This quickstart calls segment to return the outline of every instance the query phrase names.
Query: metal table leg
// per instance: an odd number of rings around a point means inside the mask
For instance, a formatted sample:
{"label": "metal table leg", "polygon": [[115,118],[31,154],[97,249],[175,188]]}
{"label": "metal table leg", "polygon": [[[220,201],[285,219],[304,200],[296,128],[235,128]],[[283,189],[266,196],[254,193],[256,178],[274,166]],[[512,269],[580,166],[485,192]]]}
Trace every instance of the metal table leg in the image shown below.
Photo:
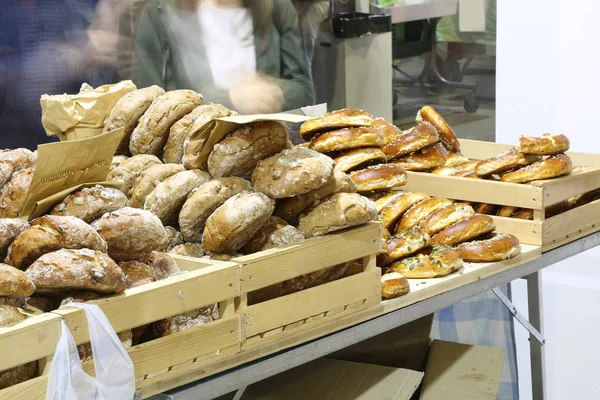
{"label": "metal table leg", "polygon": [[[532,378],[532,395],[533,400],[546,400],[545,374],[545,365],[544,346],[537,341],[531,334],[529,338],[530,346],[531,374]],[[526,277],[527,281],[528,304],[529,314],[529,320],[530,324],[543,334],[542,303],[541,271],[537,271]]]}

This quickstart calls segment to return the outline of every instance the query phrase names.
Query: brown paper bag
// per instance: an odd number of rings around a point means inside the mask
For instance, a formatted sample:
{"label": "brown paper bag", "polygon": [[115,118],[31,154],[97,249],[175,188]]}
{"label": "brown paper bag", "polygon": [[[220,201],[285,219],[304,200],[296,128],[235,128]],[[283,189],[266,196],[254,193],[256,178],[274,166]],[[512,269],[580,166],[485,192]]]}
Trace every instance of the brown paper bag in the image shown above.
{"label": "brown paper bag", "polygon": [[199,169],[207,170],[207,160],[215,144],[219,143],[226,135],[236,129],[238,126],[254,122],[267,121],[274,121],[296,123],[304,122],[313,118],[302,115],[286,114],[256,114],[258,115],[235,116],[213,119],[195,134],[190,137],[190,142],[199,141],[204,142],[199,158],[201,164]]}
{"label": "brown paper bag", "polygon": [[38,146],[38,154],[35,170],[25,206],[19,217],[30,220],[50,210],[61,198],[52,203],[54,195],[85,184],[105,181],[107,177],[112,160],[118,146],[124,134],[124,128],[120,128],[106,134],[87,139],[47,144]]}
{"label": "brown paper bag", "polygon": [[42,109],[42,124],[48,136],[56,136],[62,141],[83,139],[92,137],[101,134],[104,122],[114,107],[117,101],[126,94],[137,89],[132,81],[123,81],[116,84],[99,86],[95,89],[84,83],[79,93],[74,95],[63,94],[59,95],[42,95],[40,101]]}

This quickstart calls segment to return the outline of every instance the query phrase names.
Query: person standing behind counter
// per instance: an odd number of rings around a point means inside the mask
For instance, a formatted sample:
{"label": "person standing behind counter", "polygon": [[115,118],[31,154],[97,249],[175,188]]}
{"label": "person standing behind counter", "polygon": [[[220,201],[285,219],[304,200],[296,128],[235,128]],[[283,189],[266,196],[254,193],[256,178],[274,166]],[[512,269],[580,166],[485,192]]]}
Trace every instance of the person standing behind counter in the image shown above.
{"label": "person standing behind counter", "polygon": [[303,49],[295,10],[289,0],[150,0],[141,18],[135,46],[135,71],[133,79],[138,87],[156,84],[168,90],[187,88],[201,92],[207,101],[218,103],[244,114],[270,113],[299,108],[314,103],[314,90],[310,77],[307,58]]}

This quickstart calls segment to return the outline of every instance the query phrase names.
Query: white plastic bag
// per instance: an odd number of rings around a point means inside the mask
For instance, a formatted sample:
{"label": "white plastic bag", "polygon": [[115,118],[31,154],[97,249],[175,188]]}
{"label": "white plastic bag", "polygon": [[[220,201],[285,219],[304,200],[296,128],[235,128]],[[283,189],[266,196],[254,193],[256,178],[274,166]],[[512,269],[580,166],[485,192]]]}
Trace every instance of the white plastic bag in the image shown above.
{"label": "white plastic bag", "polygon": [[133,364],[129,356],[107,318],[97,305],[78,303],[71,303],[67,305],[81,308],[86,312],[96,376],[95,379],[83,371],[75,342],[66,324],[62,321],[62,333],[51,366],[46,396],[46,400],[130,400],[134,398],[135,390],[135,378]]}

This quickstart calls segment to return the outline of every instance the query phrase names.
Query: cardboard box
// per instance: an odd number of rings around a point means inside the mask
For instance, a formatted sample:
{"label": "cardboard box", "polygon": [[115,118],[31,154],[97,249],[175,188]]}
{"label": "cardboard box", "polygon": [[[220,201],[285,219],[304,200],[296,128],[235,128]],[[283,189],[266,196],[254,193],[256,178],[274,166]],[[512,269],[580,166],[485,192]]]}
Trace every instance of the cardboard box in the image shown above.
{"label": "cardboard box", "polygon": [[250,386],[242,396],[242,400],[303,400],[307,399],[340,400],[372,400],[376,399],[397,400],[409,400],[419,386],[423,377],[423,372],[381,366],[328,359],[319,359],[256,384]]}

